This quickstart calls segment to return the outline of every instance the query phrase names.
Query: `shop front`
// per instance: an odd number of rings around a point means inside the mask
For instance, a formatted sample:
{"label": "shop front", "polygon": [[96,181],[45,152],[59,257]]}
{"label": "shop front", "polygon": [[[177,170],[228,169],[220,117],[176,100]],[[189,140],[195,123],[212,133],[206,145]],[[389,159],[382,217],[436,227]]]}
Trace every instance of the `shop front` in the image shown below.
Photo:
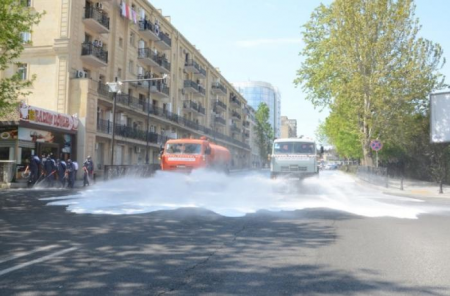
{"label": "shop front", "polygon": [[39,108],[22,104],[19,109],[19,121],[4,121],[0,122],[0,163],[11,163],[13,160],[15,164],[15,179],[19,181],[22,177],[22,173],[28,165],[30,157],[35,154],[39,156],[52,154],[55,159],[62,159],[66,160],[70,158],[74,159],[76,155],[76,135],[78,127],[78,119],[73,116]]}

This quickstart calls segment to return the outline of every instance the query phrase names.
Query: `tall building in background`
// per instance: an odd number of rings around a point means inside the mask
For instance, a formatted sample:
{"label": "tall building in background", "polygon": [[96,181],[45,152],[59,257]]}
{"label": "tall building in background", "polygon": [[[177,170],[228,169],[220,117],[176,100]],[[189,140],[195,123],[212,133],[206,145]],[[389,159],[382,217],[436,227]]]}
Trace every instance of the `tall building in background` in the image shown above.
{"label": "tall building in background", "polygon": [[286,116],[281,116],[281,138],[296,138],[297,136],[297,120],[293,119],[290,119]]}
{"label": "tall building in background", "polygon": [[281,98],[279,90],[271,84],[266,82],[258,81],[249,81],[245,82],[237,82],[232,84],[237,90],[247,101],[250,106],[255,110],[257,110],[260,103],[264,102],[269,106],[270,112],[270,117],[269,121],[274,130],[275,137],[278,138],[281,136]]}

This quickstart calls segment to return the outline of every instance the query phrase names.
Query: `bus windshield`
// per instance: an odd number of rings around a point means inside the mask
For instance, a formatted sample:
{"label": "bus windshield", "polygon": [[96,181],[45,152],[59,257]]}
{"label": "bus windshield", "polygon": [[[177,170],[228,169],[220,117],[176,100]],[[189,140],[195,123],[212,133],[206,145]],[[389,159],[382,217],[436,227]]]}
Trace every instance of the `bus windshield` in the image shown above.
{"label": "bus windshield", "polygon": [[294,142],[277,142],[275,143],[274,144],[274,154],[315,154],[315,145],[314,143]]}
{"label": "bus windshield", "polygon": [[183,143],[175,143],[171,144],[167,144],[166,149],[166,153],[171,154],[192,154],[196,155],[201,153],[201,144]]}

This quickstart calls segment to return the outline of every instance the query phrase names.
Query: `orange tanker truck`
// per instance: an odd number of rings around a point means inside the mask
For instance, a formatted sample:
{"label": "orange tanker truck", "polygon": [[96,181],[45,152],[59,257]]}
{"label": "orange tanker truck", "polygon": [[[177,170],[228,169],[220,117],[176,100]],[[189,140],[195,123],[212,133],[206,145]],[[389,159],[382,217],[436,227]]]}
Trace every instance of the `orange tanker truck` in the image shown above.
{"label": "orange tanker truck", "polygon": [[211,143],[206,137],[202,137],[199,139],[180,139],[168,140],[161,152],[161,170],[166,171],[190,171],[194,169],[205,168],[229,172],[231,157],[229,150],[222,146]]}

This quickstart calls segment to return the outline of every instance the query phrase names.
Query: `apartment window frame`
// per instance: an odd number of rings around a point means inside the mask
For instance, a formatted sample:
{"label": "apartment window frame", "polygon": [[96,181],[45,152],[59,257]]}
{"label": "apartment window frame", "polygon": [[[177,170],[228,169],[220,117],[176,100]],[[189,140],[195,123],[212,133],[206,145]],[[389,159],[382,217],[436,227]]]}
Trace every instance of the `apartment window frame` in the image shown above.
{"label": "apartment window frame", "polygon": [[26,63],[19,63],[17,66],[17,73],[19,74],[20,78],[20,80],[24,81],[28,79],[29,65]]}
{"label": "apartment window frame", "polygon": [[134,75],[135,74],[134,72],[135,68],[134,66],[134,62],[133,60],[129,60],[128,67],[128,69],[129,73]]}
{"label": "apartment window frame", "polygon": [[31,32],[21,32],[20,35],[21,39],[23,44],[30,44],[32,40]]}
{"label": "apartment window frame", "polygon": [[119,48],[123,48],[123,38],[121,37],[120,36],[118,41],[119,45]]}
{"label": "apartment window frame", "polygon": [[120,81],[122,78],[122,70],[123,69],[119,68],[117,70],[117,77]]}

